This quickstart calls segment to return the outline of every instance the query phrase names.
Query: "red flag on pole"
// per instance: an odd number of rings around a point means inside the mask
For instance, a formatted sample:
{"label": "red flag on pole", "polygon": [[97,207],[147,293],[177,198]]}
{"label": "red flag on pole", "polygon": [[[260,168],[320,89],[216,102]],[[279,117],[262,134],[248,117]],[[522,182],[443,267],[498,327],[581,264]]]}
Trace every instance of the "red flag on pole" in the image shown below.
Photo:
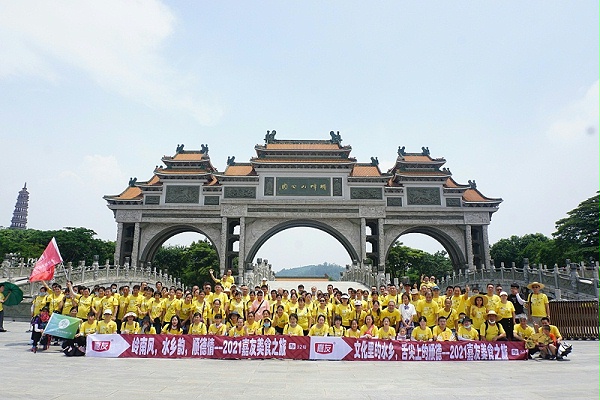
{"label": "red flag on pole", "polygon": [[55,238],[53,237],[41,256],[35,264],[29,279],[30,282],[46,280],[51,280],[54,276],[55,266],[63,261],[58,248]]}

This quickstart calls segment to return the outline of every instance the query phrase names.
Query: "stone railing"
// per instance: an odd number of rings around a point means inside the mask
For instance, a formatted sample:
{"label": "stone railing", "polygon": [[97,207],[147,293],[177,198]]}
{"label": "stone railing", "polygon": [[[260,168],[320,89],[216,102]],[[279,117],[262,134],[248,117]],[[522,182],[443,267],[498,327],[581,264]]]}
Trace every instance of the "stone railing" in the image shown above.
{"label": "stone railing", "polygon": [[[130,266],[127,261],[123,266],[111,265],[107,262],[103,265],[99,265],[97,256],[94,256],[94,261],[91,266],[86,266],[82,260],[76,267],[70,262],[65,265],[57,265],[53,281],[58,283],[65,287],[67,279],[72,281],[76,284],[80,284],[88,286],[99,285],[108,285],[115,283],[120,286],[125,284],[129,285],[138,284],[142,281],[147,281],[152,285],[157,281],[161,281],[167,287],[172,286],[183,287],[180,281],[167,273],[152,267],[149,262],[145,267]],[[1,279],[14,283],[22,289],[26,297],[38,292],[42,284],[38,282],[29,283],[28,278],[37,259],[24,259],[7,255],[0,268]]]}
{"label": "stone railing", "polygon": [[[512,266],[508,268],[503,266],[478,269],[474,270],[458,270],[449,275],[438,280],[438,284],[443,292],[446,286],[477,286],[482,290],[489,282],[502,285],[507,289],[511,283],[515,282],[523,288],[530,283],[536,281],[543,283],[546,287],[544,292],[556,299],[567,299],[578,300],[599,299],[599,262],[587,265],[583,262],[576,264],[567,259],[564,267],[555,266],[549,268],[543,265],[530,265],[526,258],[523,267]],[[341,280],[346,281],[357,281],[369,287],[376,286],[390,282],[389,274],[375,273],[369,266],[347,265],[346,271],[342,273]],[[393,282],[398,286],[397,277]]]}

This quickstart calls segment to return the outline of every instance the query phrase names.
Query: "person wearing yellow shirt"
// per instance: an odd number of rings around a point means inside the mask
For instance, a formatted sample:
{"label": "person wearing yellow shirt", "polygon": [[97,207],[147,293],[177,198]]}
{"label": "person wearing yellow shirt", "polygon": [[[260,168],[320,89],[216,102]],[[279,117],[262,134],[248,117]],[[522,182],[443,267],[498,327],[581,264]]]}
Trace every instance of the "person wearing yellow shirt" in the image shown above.
{"label": "person wearing yellow shirt", "polygon": [[163,300],[165,311],[163,319],[163,323],[169,323],[174,315],[179,317],[180,313],[181,304],[180,300],[175,297],[175,290],[170,288],[169,293],[167,298]]}
{"label": "person wearing yellow shirt", "polygon": [[62,315],[70,315],[70,313],[71,309],[76,307],[77,306],[77,302],[74,293],[69,292],[69,289],[65,289],[65,291],[63,301],[63,306],[61,312]]}
{"label": "person wearing yellow shirt", "polygon": [[51,289],[44,280],[42,282],[47,289],[49,294],[47,298],[48,300],[49,311],[51,315],[55,311],[60,313],[63,307],[64,293],[63,293],[60,285],[56,283],[53,284]]}
{"label": "person wearing yellow shirt", "polygon": [[202,315],[198,312],[197,312],[193,314],[192,318],[192,322],[189,328],[188,333],[188,334],[195,335],[206,335],[208,331],[206,325],[202,320]]}
{"label": "person wearing yellow shirt", "polygon": [[92,303],[92,310],[95,311],[96,315],[96,320],[101,319],[102,315],[103,308],[102,307],[102,303],[104,299],[104,287],[99,287],[97,293],[94,297]]}
{"label": "person wearing yellow shirt", "polygon": [[496,312],[493,310],[489,310],[487,316],[487,321],[482,324],[480,328],[480,336],[481,340],[490,341],[495,341],[506,338],[506,334],[502,326],[496,322],[497,316]]}
{"label": "person wearing yellow shirt", "polygon": [[262,335],[276,335],[276,332],[272,324],[271,318],[267,316],[263,316],[262,322],[262,326],[257,333],[257,334]]}
{"label": "person wearing yellow shirt", "polygon": [[231,287],[235,282],[235,280],[232,274],[232,270],[230,269],[226,270],[226,275],[222,276],[221,279],[217,279],[214,275],[214,271],[215,270],[211,269],[209,271],[210,275],[214,282],[222,285],[225,290],[225,288],[230,289]]}
{"label": "person wearing yellow shirt", "polygon": [[304,297],[298,297],[298,307],[296,308],[294,313],[298,316],[298,323],[303,329],[304,336],[307,336],[311,325],[312,325],[312,317],[310,309],[306,305]]}
{"label": "person wearing yellow shirt", "polygon": [[193,301],[193,296],[191,293],[187,293],[183,301],[180,306],[180,313],[179,315],[182,322],[182,328],[185,334],[187,330],[189,328],[195,308]]}
{"label": "person wearing yellow shirt", "polygon": [[485,318],[487,314],[487,308],[488,300],[486,296],[479,294],[477,294],[469,298],[470,308],[469,310],[470,316],[473,322],[473,327],[478,330],[480,329],[481,325],[485,322]]}
{"label": "person wearing yellow shirt", "polygon": [[438,319],[439,309],[437,303],[433,302],[433,298],[430,290],[426,294],[425,300],[420,301],[417,306],[416,309],[419,318],[423,316],[427,319],[427,326],[431,329],[436,325],[437,317]]}
{"label": "person wearing yellow shirt", "polygon": [[93,297],[90,293],[89,287],[82,287],[82,294],[77,301],[77,305],[78,309],[77,317],[83,320],[87,319],[89,312],[92,311]]}
{"label": "person wearing yellow shirt", "polygon": [[177,335],[182,335],[183,333],[179,317],[177,315],[173,315],[167,324],[165,324],[161,332],[162,334]]}
{"label": "person wearing yellow shirt", "polygon": [[548,298],[545,294],[540,292],[544,287],[544,285],[538,282],[534,282],[526,286],[534,292],[529,295],[527,301],[527,307],[530,321],[533,325],[540,324],[543,317],[547,317],[550,318],[549,303]]}
{"label": "person wearing yellow shirt", "polygon": [[304,336],[303,330],[301,326],[299,325],[298,324],[298,319],[297,314],[293,313],[289,315],[289,323],[285,326],[283,331],[283,335],[294,336]]}
{"label": "person wearing yellow shirt", "polygon": [[103,299],[101,304],[102,312],[103,316],[105,310],[111,310],[111,318],[115,319],[118,306],[119,302],[110,289],[106,289],[104,293],[105,293],[105,297]]}
{"label": "person wearing yellow shirt", "polygon": [[350,326],[353,308],[349,303],[349,298],[348,294],[343,294],[340,299],[342,304],[338,304],[335,309],[335,314],[341,316],[342,320],[342,324],[347,330]]}
{"label": "person wearing yellow shirt", "polygon": [[332,317],[331,306],[326,300],[325,296],[319,296],[318,302],[318,306],[313,308],[313,320],[317,319],[319,315],[324,315],[326,320],[325,323],[330,326],[333,322]]}
{"label": "person wearing yellow shirt", "polygon": [[391,340],[396,338],[396,332],[394,328],[390,325],[390,320],[388,317],[384,317],[382,321],[382,327],[378,329],[378,338],[380,339],[387,340]]}
{"label": "person wearing yellow shirt", "polygon": [[285,310],[288,315],[295,312],[298,306],[298,295],[294,292],[292,292],[289,300],[285,305]]}
{"label": "person wearing yellow shirt", "polygon": [[499,296],[501,300],[496,306],[495,310],[497,314],[498,320],[497,322],[503,327],[506,334],[507,339],[510,341],[514,340],[513,336],[513,332],[515,324],[515,310],[514,306],[512,302],[508,301],[508,295],[506,291],[502,291]]}
{"label": "person wearing yellow shirt", "polygon": [[433,341],[433,335],[431,329],[427,326],[428,322],[426,317],[422,316],[418,319],[419,325],[412,329],[411,337],[413,341]]}
{"label": "person wearing yellow shirt", "polygon": [[350,328],[346,330],[344,335],[345,337],[354,338],[360,338],[361,334],[361,332],[358,326],[358,322],[356,319],[352,319],[350,324]]}
{"label": "person wearing yellow shirt", "polygon": [[273,324],[275,329],[278,334],[283,334],[284,329],[285,327],[289,322],[289,316],[284,310],[284,305],[279,305],[274,315],[273,316]]}
{"label": "person wearing yellow shirt", "polygon": [[[444,302],[444,307],[439,309],[439,316],[445,316],[447,328],[451,328],[452,332],[456,332],[458,328],[458,312],[451,307],[452,303],[451,299],[446,299]],[[438,322],[439,318],[438,316]]]}
{"label": "person wearing yellow shirt", "polygon": [[226,325],[222,323],[222,315],[220,314],[216,314],[213,320],[214,322],[209,326],[207,331],[207,335],[224,336],[228,335],[227,334]]}
{"label": "person wearing yellow shirt", "polygon": [[244,317],[246,314],[246,303],[243,301],[241,292],[236,290],[233,294],[233,299],[229,302],[228,311],[230,313],[234,311],[236,311],[240,316]]}
{"label": "person wearing yellow shirt", "polygon": [[149,315],[145,315],[140,324],[140,329],[138,333],[141,334],[155,334],[158,332],[157,331],[151,320]]}
{"label": "person wearing yellow shirt", "polygon": [[[85,345],[85,336],[96,333],[98,330],[98,323],[95,319],[95,313],[92,311],[90,311],[87,316],[87,320],[82,323],[79,328],[79,332],[75,335],[75,342],[81,346]],[[81,337],[83,339],[77,339]]]}
{"label": "person wearing yellow shirt", "polygon": [[144,317],[149,315],[151,304],[153,301],[153,296],[154,290],[148,286],[144,291],[141,300],[138,305],[137,310],[137,314],[139,319],[143,319]]}
{"label": "person wearing yellow shirt", "polygon": [[550,326],[550,333],[553,334],[556,339],[557,344],[558,343],[559,345],[563,338],[558,329],[555,325],[551,325],[550,323],[550,319],[547,317],[542,317],[540,323],[541,321],[541,326],[535,326],[540,334],[542,331],[542,327],[546,325]]}
{"label": "person wearing yellow shirt", "polygon": [[329,327],[326,323],[325,321],[325,317],[323,314],[319,314],[316,320],[317,322],[313,325],[309,331],[308,336],[327,336],[329,332]]}
{"label": "person wearing yellow shirt", "polygon": [[111,309],[105,309],[103,313],[103,320],[98,323],[98,328],[97,333],[102,334],[115,334],[117,331],[117,325],[113,318],[113,313]]}
{"label": "person wearing yellow shirt", "polygon": [[361,327],[365,324],[365,317],[367,316],[367,312],[363,310],[363,305],[362,301],[358,300],[355,300],[354,307],[354,309],[351,315],[352,319],[356,319]]}
{"label": "person wearing yellow shirt", "polygon": [[248,336],[249,335],[257,335],[261,327],[261,323],[255,319],[255,313],[249,310],[246,322],[246,327]]}
{"label": "person wearing yellow shirt", "polygon": [[432,293],[433,295],[432,300],[438,304],[438,308],[443,308],[445,303],[444,302],[445,298],[442,296],[440,296],[440,289],[436,284],[432,289]]}
{"label": "person wearing yellow shirt", "polygon": [[396,307],[395,301],[391,300],[388,304],[386,309],[381,312],[381,319],[385,318],[389,318],[390,324],[397,332],[399,328],[402,317],[400,311]]}
{"label": "person wearing yellow shirt", "polygon": [[139,323],[135,320],[138,316],[133,312],[129,312],[124,315],[121,327],[121,334],[135,334],[139,333],[140,327]]}
{"label": "person wearing yellow shirt", "polygon": [[433,329],[432,334],[435,341],[455,341],[456,339],[454,334],[451,329],[447,327],[447,318],[441,315],[438,319],[438,323]]}
{"label": "person wearing yellow shirt", "polygon": [[345,333],[346,329],[342,326],[342,320],[340,316],[336,315],[333,320],[333,324],[330,328],[328,337],[329,336],[339,337],[343,337]]}
{"label": "person wearing yellow shirt", "polygon": [[140,294],[140,285],[134,285],[133,288],[127,307],[126,312],[133,312],[137,314],[140,303],[142,302],[144,297],[143,294]]}
{"label": "person wearing yellow shirt", "polygon": [[244,320],[240,316],[236,322],[236,326],[232,327],[229,331],[228,336],[231,337],[241,337],[246,336],[248,335],[247,331],[247,327],[244,324]]}
{"label": "person wearing yellow shirt", "polygon": [[227,309],[229,299],[227,295],[223,290],[223,288],[221,284],[217,283],[216,285],[215,283],[215,290],[207,299],[209,303],[209,304],[213,304],[215,300],[219,300],[222,307],[223,307],[223,311]]}
{"label": "person wearing yellow shirt", "polygon": [[518,341],[526,342],[531,339],[535,332],[534,328],[527,324],[527,317],[524,315],[520,315],[519,324],[515,325],[513,333],[514,338]]}
{"label": "person wearing yellow shirt", "polygon": [[[410,292],[410,301],[408,302],[414,306],[415,310],[421,299],[419,291],[416,289],[412,289]],[[418,315],[416,312],[413,320],[414,320],[415,323],[418,323]]]}
{"label": "person wearing yellow shirt", "polygon": [[462,324],[458,329],[457,333],[457,337],[459,341],[475,341],[479,340],[479,332],[473,327],[471,318],[465,317]]}
{"label": "person wearing yellow shirt", "polygon": [[396,286],[394,285],[390,285],[389,287],[389,291],[388,295],[386,295],[383,302],[385,305],[389,304],[389,301],[394,301],[396,305],[401,303],[401,295],[397,290]]}
{"label": "person wearing yellow shirt", "polygon": [[494,310],[498,307],[497,306],[500,301],[500,297],[494,292],[494,286],[492,283],[488,283],[486,287],[486,292],[485,296],[488,300],[487,308],[490,310]]}
{"label": "person wearing yellow shirt", "polygon": [[378,338],[378,328],[374,325],[373,318],[372,316],[368,315],[365,317],[364,324],[360,330],[360,337],[363,338],[369,339],[374,338]]}
{"label": "person wearing yellow shirt", "polygon": [[371,305],[372,307],[370,311],[369,310],[369,315],[373,316],[374,323],[378,328],[382,326],[382,312],[381,307],[379,301],[375,300],[376,301],[373,301]]}
{"label": "person wearing yellow shirt", "polygon": [[457,311],[457,313],[465,312],[466,314],[466,309],[467,303],[469,296],[469,286],[466,286],[464,295],[460,286],[455,286],[453,289],[453,296],[451,297],[452,301],[452,308]]}
{"label": "person wearing yellow shirt", "polygon": [[[34,317],[38,315],[43,307],[48,303],[47,294],[47,290],[43,285],[40,289],[39,294],[35,296],[35,297],[32,303],[32,313],[31,317]],[[0,303],[0,308],[2,307],[2,303]]]}
{"label": "person wearing yellow shirt", "polygon": [[116,320],[118,328],[118,332],[120,332],[120,327],[124,318],[124,316],[127,312],[127,311],[131,297],[130,290],[129,286],[126,285],[121,288],[123,293],[118,298],[118,310],[116,316]]}

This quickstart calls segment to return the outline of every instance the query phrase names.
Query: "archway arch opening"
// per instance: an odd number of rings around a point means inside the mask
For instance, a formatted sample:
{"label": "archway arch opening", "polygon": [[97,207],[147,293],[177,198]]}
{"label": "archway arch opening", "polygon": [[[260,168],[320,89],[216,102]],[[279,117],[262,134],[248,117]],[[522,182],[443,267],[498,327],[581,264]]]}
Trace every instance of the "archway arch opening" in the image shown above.
{"label": "archway arch opening", "polygon": [[[433,275],[438,279],[454,270],[464,268],[465,260],[462,249],[452,238],[445,233],[435,228],[429,227],[416,227],[402,232],[387,250],[386,257],[386,269],[396,277],[405,280],[414,280],[422,274]],[[408,248],[417,251],[408,251]]]}
{"label": "archway arch opening", "polygon": [[[348,240],[340,233],[327,225],[314,221],[291,221],[277,226],[264,233],[252,247],[246,258],[246,262],[254,263],[259,258],[269,260],[274,272],[286,269],[309,265],[317,265],[326,263],[344,266],[358,260],[358,254]],[[332,278],[338,279],[338,275]]]}
{"label": "archway arch opening", "polygon": [[194,242],[207,242],[213,250],[217,253],[217,260],[218,258],[218,250],[209,236],[205,234],[202,230],[192,226],[184,225],[180,225],[167,228],[160,232],[152,238],[143,251],[140,260],[145,263],[149,262],[153,262],[157,253],[161,248],[176,247],[188,247]]}

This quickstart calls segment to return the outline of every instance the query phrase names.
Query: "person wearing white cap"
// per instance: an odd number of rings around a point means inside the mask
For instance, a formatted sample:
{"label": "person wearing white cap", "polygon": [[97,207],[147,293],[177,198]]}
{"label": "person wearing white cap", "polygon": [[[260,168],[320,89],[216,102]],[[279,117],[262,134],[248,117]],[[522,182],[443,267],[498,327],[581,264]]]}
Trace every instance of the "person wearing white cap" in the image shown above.
{"label": "person wearing white cap", "polygon": [[335,314],[340,316],[342,319],[342,326],[347,329],[351,328],[350,327],[350,323],[352,318],[352,311],[353,311],[352,307],[349,303],[349,295],[345,293],[341,295],[341,304],[338,304],[335,309]]}
{"label": "person wearing white cap", "polygon": [[516,315],[514,306],[512,302],[508,301],[508,293],[504,291],[501,291],[499,297],[500,295],[500,303],[498,303],[496,307],[496,311],[498,315],[498,323],[504,328],[508,340],[512,341],[514,340],[513,331],[516,324],[516,320],[515,315]]}
{"label": "person wearing white cap", "polygon": [[506,334],[502,326],[496,322],[497,314],[494,310],[490,310],[487,314],[487,320],[480,327],[480,334],[481,340],[490,341],[505,340]]}
{"label": "person wearing white cap", "polygon": [[98,329],[97,333],[102,334],[113,334],[117,332],[117,326],[116,322],[112,320],[113,312],[111,309],[105,309],[103,312],[103,320],[98,323]]}

